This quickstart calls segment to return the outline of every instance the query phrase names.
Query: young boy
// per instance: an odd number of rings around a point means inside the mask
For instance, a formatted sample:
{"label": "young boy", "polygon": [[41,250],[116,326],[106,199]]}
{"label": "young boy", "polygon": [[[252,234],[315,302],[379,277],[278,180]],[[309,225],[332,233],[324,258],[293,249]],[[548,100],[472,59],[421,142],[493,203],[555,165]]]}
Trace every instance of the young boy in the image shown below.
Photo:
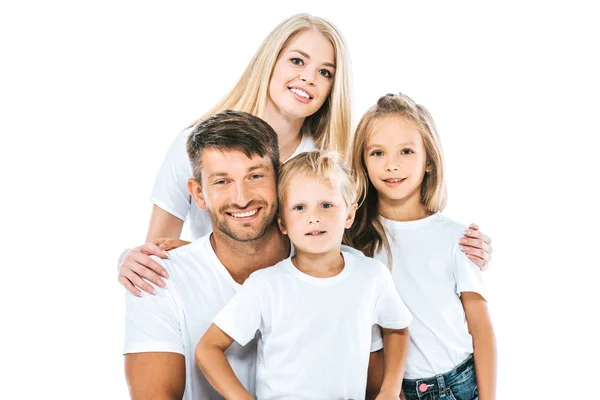
{"label": "young boy", "polygon": [[300,155],[283,166],[278,180],[279,214],[278,223],[282,232],[288,235],[295,249],[295,255],[271,267],[253,273],[234,297],[216,317],[196,348],[196,361],[214,388],[225,398],[252,399],[232,371],[224,352],[234,341],[243,346],[260,331],[257,360],[257,399],[301,398],[306,399],[364,399],[373,328],[374,323],[382,327],[385,362],[383,382],[378,399],[399,399],[408,345],[408,325],[413,318],[396,292],[390,273],[382,263],[340,246],[344,230],[352,225],[356,209],[356,188],[349,176],[330,153],[312,152]]}

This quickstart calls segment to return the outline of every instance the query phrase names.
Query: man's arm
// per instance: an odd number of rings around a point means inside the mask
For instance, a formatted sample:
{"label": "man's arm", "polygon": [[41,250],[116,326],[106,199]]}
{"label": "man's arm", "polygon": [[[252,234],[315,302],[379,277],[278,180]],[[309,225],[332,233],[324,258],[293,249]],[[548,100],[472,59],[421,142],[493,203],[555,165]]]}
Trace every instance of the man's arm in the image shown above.
{"label": "man's arm", "polygon": [[148,353],[131,353],[125,355],[125,372],[130,394],[132,400],[181,400],[184,394],[186,377],[185,364],[185,359],[183,355],[175,353],[161,352],[152,352]]}

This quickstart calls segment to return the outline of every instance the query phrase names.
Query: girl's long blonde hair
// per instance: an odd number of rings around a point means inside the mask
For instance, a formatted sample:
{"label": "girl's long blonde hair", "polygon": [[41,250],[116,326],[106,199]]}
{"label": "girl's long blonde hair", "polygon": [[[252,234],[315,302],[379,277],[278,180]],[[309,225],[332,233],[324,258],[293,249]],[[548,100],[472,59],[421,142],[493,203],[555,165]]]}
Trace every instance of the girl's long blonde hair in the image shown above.
{"label": "girl's long blonde hair", "polygon": [[373,257],[378,252],[385,251],[391,262],[391,255],[390,247],[381,217],[378,211],[378,193],[369,178],[364,158],[364,151],[369,134],[377,122],[390,117],[399,117],[413,124],[422,136],[426,154],[428,170],[422,181],[420,199],[426,210],[432,213],[444,210],[446,203],[446,190],[444,172],[442,148],[434,121],[425,107],[416,103],[409,97],[403,94],[388,94],[379,98],[375,106],[371,107],[362,118],[356,130],[351,150],[349,163],[351,167],[359,188],[358,194],[359,204],[354,223],[351,228],[347,230],[344,239],[345,243],[362,251],[365,255]]}
{"label": "girl's long blonde hair", "polygon": [[244,72],[232,90],[215,106],[201,118],[193,123],[190,127],[218,112],[228,109],[247,112],[256,116],[263,118],[268,98],[268,90],[271,76],[275,65],[281,51],[295,35],[309,29],[315,29],[331,42],[334,49],[336,69],[330,94],[318,111],[305,119],[300,134],[311,136],[320,148],[345,153],[347,149],[351,120],[350,93],[350,62],[347,47],[341,34],[335,26],[325,19],[307,14],[297,14],[285,20],[272,31],[263,42],[255,54]]}

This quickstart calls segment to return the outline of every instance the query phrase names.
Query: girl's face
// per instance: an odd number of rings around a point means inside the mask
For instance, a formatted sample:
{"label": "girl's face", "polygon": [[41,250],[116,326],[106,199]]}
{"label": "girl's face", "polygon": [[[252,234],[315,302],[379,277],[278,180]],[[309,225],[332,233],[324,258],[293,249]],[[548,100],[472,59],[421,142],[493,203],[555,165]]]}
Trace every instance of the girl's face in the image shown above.
{"label": "girl's face", "polygon": [[333,85],[335,69],[335,59],[333,46],[322,34],[315,30],[310,29],[297,34],[282,50],[274,67],[269,85],[269,96],[266,108],[271,108],[287,118],[299,119],[308,117],[318,111],[327,98]]}
{"label": "girl's face", "polygon": [[393,204],[420,204],[420,189],[426,170],[427,158],[422,136],[414,125],[401,117],[392,116],[381,120],[374,124],[374,129],[368,134],[364,148],[363,155],[369,178],[377,191],[380,201]]}

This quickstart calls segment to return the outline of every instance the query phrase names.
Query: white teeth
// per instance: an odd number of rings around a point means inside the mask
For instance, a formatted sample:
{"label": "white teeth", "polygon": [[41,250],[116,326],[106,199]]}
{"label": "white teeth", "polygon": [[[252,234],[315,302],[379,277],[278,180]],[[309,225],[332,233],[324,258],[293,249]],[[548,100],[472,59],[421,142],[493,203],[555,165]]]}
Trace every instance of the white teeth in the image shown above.
{"label": "white teeth", "polygon": [[295,88],[291,88],[290,90],[298,95],[303,97],[309,99],[310,97],[307,93],[299,89]]}
{"label": "white teeth", "polygon": [[404,179],[389,179],[385,180],[386,182],[395,183],[402,181]]}
{"label": "white teeth", "polygon": [[257,213],[258,209],[254,209],[254,210],[248,212],[242,213],[232,213],[233,216],[237,218],[242,218],[251,216]]}
{"label": "white teeth", "polygon": [[309,233],[311,235],[318,235],[324,233],[323,231],[314,231]]}

